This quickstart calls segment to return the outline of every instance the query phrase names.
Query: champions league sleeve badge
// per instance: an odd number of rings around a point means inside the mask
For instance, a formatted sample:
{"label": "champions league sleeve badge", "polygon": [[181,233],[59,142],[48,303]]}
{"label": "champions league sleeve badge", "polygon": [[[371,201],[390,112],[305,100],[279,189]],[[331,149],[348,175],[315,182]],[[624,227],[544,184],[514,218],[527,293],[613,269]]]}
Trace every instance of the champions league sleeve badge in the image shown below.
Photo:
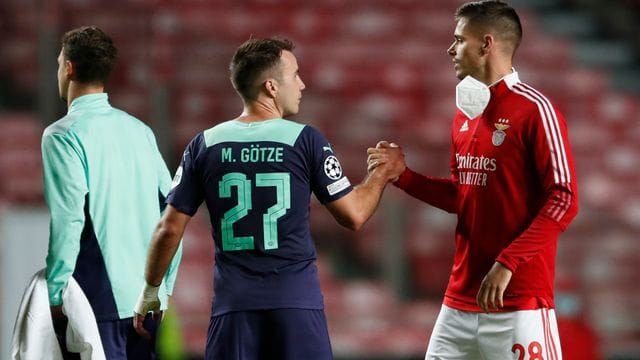
{"label": "champions league sleeve badge", "polygon": [[492,137],[492,144],[495,146],[499,146],[504,142],[506,135],[505,131],[503,131],[507,129],[511,126],[509,124],[508,126],[509,119],[499,118],[498,123],[494,123],[494,125],[497,130],[494,131]]}
{"label": "champions league sleeve badge", "polygon": [[326,176],[332,180],[334,180],[334,182],[326,186],[329,195],[334,195],[347,188],[351,185],[349,179],[345,176],[344,178],[342,168],[338,160],[335,156],[331,155],[326,158],[324,162],[324,171]]}
{"label": "champions league sleeve badge", "polygon": [[324,162],[324,172],[330,179],[335,180],[339,179],[342,175],[342,169],[340,164],[338,160],[335,156],[331,155],[326,158]]}

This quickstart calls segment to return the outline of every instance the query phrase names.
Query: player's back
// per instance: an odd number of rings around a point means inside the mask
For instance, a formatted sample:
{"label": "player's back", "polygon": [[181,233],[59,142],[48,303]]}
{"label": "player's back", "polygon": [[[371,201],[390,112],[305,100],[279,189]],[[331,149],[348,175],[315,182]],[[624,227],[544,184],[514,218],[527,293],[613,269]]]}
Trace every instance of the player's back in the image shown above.
{"label": "player's back", "polygon": [[[82,96],[74,101],[66,116],[46,129],[43,138],[60,137],[59,142],[66,142],[78,158],[83,169],[84,179],[75,179],[81,187],[86,187],[84,226],[81,236],[81,246],[74,275],[96,309],[101,309],[95,314],[99,318],[131,317],[131,309],[136,300],[139,283],[130,279],[142,279],[148,245],[154,228],[160,217],[161,203],[160,190],[168,191],[170,176],[158,151],[153,134],[145,124],[128,114],[109,105],[106,93]],[[63,171],[70,165],[63,162],[56,165]],[[58,209],[52,207],[52,212],[60,213]]]}
{"label": "player's back", "polygon": [[332,201],[346,194],[351,188],[349,182],[342,174],[328,142],[316,129],[287,120],[274,119],[251,123],[228,121],[205,131],[197,136],[188,147],[175,182],[177,186],[169,198],[171,204],[187,214],[194,213],[197,205],[204,199],[209,210],[216,250],[215,287],[216,296],[215,315],[230,311],[275,308],[303,308],[320,309],[323,305],[314,261],[316,254],[309,227],[310,196],[312,192],[323,202]]}

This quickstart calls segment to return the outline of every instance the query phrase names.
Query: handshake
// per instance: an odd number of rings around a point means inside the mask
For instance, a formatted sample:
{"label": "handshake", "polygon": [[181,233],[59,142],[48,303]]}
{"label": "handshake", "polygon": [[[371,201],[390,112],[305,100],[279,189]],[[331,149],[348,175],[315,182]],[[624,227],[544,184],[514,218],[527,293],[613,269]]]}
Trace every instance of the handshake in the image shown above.
{"label": "handshake", "polygon": [[381,141],[377,143],[376,148],[368,148],[367,151],[368,156],[367,161],[367,171],[371,177],[373,175],[383,176],[389,181],[394,182],[398,180],[399,176],[403,173],[406,168],[406,164],[404,158],[404,154],[401,147],[392,142]]}

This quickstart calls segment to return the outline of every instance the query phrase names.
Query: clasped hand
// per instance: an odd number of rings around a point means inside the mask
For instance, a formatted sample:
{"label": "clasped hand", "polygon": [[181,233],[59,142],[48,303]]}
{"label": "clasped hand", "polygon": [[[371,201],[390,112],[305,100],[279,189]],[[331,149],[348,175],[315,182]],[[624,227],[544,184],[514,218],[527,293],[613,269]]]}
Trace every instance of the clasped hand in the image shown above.
{"label": "clasped hand", "polygon": [[382,171],[384,176],[390,181],[394,182],[406,168],[405,157],[402,148],[394,143],[390,143],[386,141],[379,141],[375,148],[368,148],[367,151],[368,156],[367,161],[367,170],[369,174],[375,171]]}

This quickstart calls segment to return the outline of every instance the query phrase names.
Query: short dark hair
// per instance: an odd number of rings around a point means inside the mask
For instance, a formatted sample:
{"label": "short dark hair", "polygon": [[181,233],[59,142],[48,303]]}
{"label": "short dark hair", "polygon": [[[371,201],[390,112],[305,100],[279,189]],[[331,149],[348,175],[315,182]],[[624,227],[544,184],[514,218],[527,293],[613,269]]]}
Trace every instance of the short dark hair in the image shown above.
{"label": "short dark hair", "polygon": [[461,5],[456,11],[455,15],[456,21],[463,17],[473,26],[478,26],[483,29],[491,29],[495,31],[497,36],[506,41],[510,42],[513,47],[513,53],[518,47],[522,38],[522,27],[519,17],[514,9],[510,6],[502,1],[491,0],[470,2]]}
{"label": "short dark hair", "polygon": [[76,81],[83,83],[98,83],[105,84],[116,62],[117,54],[117,50],[112,40],[104,31],[97,27],[93,26],[85,26],[68,31],[65,33],[62,39],[62,50],[65,59],[73,63],[76,73]]}
{"label": "short dark hair", "polygon": [[256,83],[266,72],[274,70],[279,64],[283,50],[292,51],[295,46],[291,40],[275,37],[262,39],[250,39],[245,42],[238,48],[233,57],[229,66],[230,76],[231,81],[235,89],[244,100],[255,100],[257,96],[258,84]]}

